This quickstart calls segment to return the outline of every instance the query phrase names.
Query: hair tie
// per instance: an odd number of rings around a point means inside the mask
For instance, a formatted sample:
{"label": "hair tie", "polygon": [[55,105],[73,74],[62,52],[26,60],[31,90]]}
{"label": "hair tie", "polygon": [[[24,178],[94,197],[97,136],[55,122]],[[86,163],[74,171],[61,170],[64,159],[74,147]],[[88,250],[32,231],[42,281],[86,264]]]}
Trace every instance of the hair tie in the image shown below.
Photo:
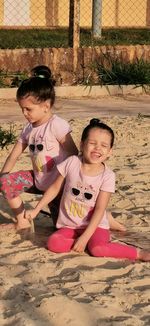
{"label": "hair tie", "polygon": [[47,78],[45,76],[41,74],[39,75],[36,74],[35,77],[43,78]]}
{"label": "hair tie", "polygon": [[46,76],[41,74],[37,75],[36,73],[34,77],[37,78],[47,79],[50,83],[51,86],[55,86],[56,82],[54,79],[53,80],[51,76]]}

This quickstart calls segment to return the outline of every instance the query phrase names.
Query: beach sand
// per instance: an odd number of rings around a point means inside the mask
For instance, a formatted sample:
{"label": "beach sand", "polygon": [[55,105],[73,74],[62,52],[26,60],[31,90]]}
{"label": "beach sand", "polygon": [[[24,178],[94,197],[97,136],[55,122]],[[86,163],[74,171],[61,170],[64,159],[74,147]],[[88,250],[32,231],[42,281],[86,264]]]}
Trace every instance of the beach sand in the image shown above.
{"label": "beach sand", "polygon": [[[45,247],[47,237],[53,230],[51,219],[46,215],[40,214],[36,220],[35,225],[36,233],[31,235],[17,234],[10,230],[0,231],[0,252],[1,256],[0,265],[0,326],[21,326],[25,325],[32,326],[129,326],[135,326],[150,325],[150,264],[137,261],[121,260],[105,258],[91,258],[88,253],[80,254],[72,252],[65,254],[55,254],[47,251]],[[112,233],[112,241],[119,241],[148,249],[150,241],[150,224],[149,220],[150,210],[150,202],[149,198],[150,184],[150,120],[148,116],[144,117],[136,115],[132,116],[103,116],[103,121],[110,125],[115,131],[116,137],[113,155],[108,164],[116,173],[116,192],[112,197],[109,207],[118,221],[123,222],[127,228],[127,234]],[[70,119],[74,138],[78,146],[82,129],[90,120],[90,115],[86,118]],[[12,216],[11,212],[1,195],[0,198],[0,219],[1,223],[11,220]],[[31,167],[27,152],[25,152],[17,163],[15,170]],[[35,205],[37,199],[36,195],[22,194],[28,208]],[[0,165],[2,165],[11,148],[0,150]],[[17,133],[22,129],[22,123],[16,121],[15,126]],[[8,128],[8,123],[4,123],[3,128]]]}

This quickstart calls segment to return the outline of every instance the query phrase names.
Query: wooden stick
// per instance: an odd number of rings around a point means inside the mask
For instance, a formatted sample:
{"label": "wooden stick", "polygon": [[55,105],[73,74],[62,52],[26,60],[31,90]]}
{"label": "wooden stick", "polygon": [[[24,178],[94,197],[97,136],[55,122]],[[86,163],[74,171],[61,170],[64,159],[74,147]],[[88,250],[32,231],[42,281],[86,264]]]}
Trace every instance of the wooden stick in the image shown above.
{"label": "wooden stick", "polygon": [[29,222],[30,222],[31,228],[31,233],[35,233],[35,231],[34,222],[32,218]]}

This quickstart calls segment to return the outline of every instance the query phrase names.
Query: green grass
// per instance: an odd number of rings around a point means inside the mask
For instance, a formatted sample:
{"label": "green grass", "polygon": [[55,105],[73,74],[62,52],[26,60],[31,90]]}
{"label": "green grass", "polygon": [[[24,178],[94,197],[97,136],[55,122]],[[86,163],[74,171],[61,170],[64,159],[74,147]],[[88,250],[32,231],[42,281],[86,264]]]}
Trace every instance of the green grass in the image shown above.
{"label": "green grass", "polygon": [[[57,29],[51,30],[45,29],[26,29],[22,30],[12,29],[8,30],[4,29],[0,29],[0,48],[3,49],[28,48],[36,48],[53,47],[57,48],[62,47],[68,47],[68,31],[67,27],[62,29]],[[102,38],[96,40],[92,39],[91,30],[85,29],[81,29],[80,38],[80,46],[87,46],[110,45],[123,45],[150,44],[150,29],[131,29],[102,29]]]}
{"label": "green grass", "polygon": [[150,29],[134,29],[126,28],[124,29],[106,29],[102,30],[102,35],[101,39],[93,39],[91,36],[91,32],[88,30],[81,30],[81,45],[84,46],[88,46],[113,45],[134,45],[141,44],[139,45],[146,44],[150,44]]}
{"label": "green grass", "polygon": [[0,30],[0,48],[3,49],[7,49],[28,48],[35,48],[54,47],[58,48],[61,47],[67,47],[68,45],[68,33],[66,29],[60,30],[42,30],[38,29],[26,30],[14,30],[10,29],[12,30]]}

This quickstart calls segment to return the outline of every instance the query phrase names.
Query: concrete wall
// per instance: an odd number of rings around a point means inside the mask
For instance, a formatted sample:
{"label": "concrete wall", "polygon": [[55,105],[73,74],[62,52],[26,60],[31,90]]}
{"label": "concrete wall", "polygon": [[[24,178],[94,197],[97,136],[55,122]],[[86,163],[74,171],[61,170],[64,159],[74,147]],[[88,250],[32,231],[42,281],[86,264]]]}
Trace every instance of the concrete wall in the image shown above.
{"label": "concrete wall", "polygon": [[57,48],[31,49],[26,49],[0,50],[0,70],[9,72],[13,72],[22,71],[29,72],[35,65],[44,64],[50,67],[57,81],[57,85],[66,84],[72,84],[76,82],[79,83],[83,81],[91,72],[91,67],[92,63],[96,60],[102,60],[103,56],[103,53],[108,53],[115,58],[116,57],[121,57],[124,61],[128,61],[133,62],[136,58],[145,60],[150,61],[150,45],[139,45],[135,46],[104,46],[92,48],[79,48],[77,51],[77,62],[78,62],[76,71],[74,71],[73,64],[73,57],[74,53],[72,48],[68,48],[66,49],[62,48],[56,49]]}

